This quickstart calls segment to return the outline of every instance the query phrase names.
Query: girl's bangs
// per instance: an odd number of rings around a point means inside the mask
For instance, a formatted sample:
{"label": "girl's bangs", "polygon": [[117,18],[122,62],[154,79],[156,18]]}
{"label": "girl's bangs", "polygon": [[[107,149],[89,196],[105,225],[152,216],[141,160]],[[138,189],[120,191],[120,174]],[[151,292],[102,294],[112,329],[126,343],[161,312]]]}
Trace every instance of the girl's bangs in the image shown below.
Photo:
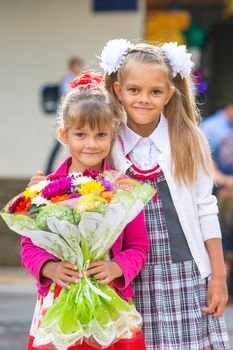
{"label": "girl's bangs", "polygon": [[69,127],[73,127],[76,129],[81,129],[85,126],[88,126],[92,130],[103,130],[111,126],[112,122],[112,112],[109,107],[99,102],[94,102],[89,101],[71,106],[69,113]]}

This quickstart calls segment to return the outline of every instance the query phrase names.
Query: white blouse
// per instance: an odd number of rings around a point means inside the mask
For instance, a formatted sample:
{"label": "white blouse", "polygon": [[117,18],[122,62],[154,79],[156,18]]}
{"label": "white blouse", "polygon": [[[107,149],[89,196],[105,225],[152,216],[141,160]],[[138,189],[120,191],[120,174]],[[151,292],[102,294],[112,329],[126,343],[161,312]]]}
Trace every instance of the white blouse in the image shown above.
{"label": "white blouse", "polygon": [[137,134],[126,125],[123,126],[120,131],[120,136],[123,142],[124,146],[124,152],[125,156],[129,156],[133,164],[135,164],[139,168],[143,170],[148,170],[154,168],[158,163],[158,155],[160,154],[160,150],[158,146],[158,141],[159,135],[164,132],[165,124],[164,126],[163,116],[161,116],[161,119],[157,127],[149,137],[144,138]]}
{"label": "white blouse", "polygon": [[[218,210],[216,197],[212,195],[213,181],[200,167],[197,181],[191,185],[184,183],[177,183],[172,174],[172,164],[167,119],[161,114],[160,121],[155,131],[151,134],[146,143],[151,145],[150,141],[154,142],[158,162],[165,176],[172,198],[175,207],[182,227],[188,243],[190,250],[195,261],[203,278],[207,277],[211,272],[210,260],[205,245],[205,241],[212,238],[221,238],[221,234],[220,227],[217,215]],[[112,149],[112,155],[113,167],[121,172],[125,172],[133,163],[125,156],[129,154],[132,155],[132,162],[137,161],[141,168],[145,157],[145,162],[150,162],[150,168],[153,167],[153,163],[157,162],[153,156],[154,148],[143,148],[140,154],[142,138],[131,130],[125,125],[121,130],[120,135],[123,143],[117,140]],[[135,148],[137,153],[132,152]],[[134,159],[135,153],[137,160]],[[149,149],[149,153],[145,150]]]}

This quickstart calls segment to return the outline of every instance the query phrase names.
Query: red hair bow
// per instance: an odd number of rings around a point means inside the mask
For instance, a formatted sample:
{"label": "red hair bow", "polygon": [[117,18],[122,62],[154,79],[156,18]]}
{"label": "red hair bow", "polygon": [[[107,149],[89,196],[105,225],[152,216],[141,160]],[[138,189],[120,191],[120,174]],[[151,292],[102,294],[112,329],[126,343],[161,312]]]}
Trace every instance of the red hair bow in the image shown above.
{"label": "red hair bow", "polygon": [[103,82],[103,78],[101,75],[88,71],[84,71],[86,72],[83,72],[70,83],[70,87],[73,88],[75,88],[79,86],[92,86],[101,84]]}

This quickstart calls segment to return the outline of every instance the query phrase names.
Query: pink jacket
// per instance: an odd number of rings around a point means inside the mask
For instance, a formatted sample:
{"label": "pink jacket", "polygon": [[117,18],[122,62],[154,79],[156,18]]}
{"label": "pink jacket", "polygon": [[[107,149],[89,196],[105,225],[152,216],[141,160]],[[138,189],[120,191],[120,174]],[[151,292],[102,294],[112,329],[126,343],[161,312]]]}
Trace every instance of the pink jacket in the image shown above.
{"label": "pink jacket", "polygon": [[[143,210],[133,221],[129,223],[113,245],[111,251],[112,260],[119,264],[123,271],[124,276],[114,280],[114,286],[120,296],[126,300],[128,300],[133,296],[134,292],[131,282],[138,274],[145,264],[147,255],[149,251],[149,240],[144,218]],[[46,296],[49,290],[52,280],[43,277],[39,274],[44,263],[50,260],[55,261],[59,261],[59,259],[42,249],[34,245],[30,239],[26,237],[22,237],[22,247],[21,251],[22,263],[25,268],[32,273],[35,279],[39,295]],[[69,157],[51,176],[55,175],[67,175],[69,167],[72,161]],[[107,163],[105,163],[105,170],[109,170]]]}

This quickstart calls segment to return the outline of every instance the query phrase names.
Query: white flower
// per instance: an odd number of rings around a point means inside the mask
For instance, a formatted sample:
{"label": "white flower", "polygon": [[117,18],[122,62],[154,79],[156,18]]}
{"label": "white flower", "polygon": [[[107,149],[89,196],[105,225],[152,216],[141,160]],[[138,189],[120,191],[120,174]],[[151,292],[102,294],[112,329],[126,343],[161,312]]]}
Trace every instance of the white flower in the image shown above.
{"label": "white flower", "polygon": [[187,77],[191,72],[193,65],[194,67],[194,62],[191,61],[191,54],[187,52],[187,49],[185,45],[178,45],[177,42],[171,42],[167,43],[163,43],[162,48],[172,67],[173,73],[173,79],[178,73],[180,74],[182,78]]}
{"label": "white flower", "polygon": [[115,39],[107,42],[101,54],[100,59],[101,60],[100,65],[103,69],[105,73],[110,74],[117,71],[121,66],[124,60],[124,59],[128,52],[133,46],[128,40],[124,39]]}
{"label": "white flower", "polygon": [[50,201],[49,201],[41,196],[37,196],[37,197],[31,199],[31,203],[35,205],[39,206],[43,204],[48,204],[46,205],[50,204]]}
{"label": "white flower", "polygon": [[80,177],[79,175],[79,177],[72,179],[72,185],[75,186],[75,187],[85,183],[91,180],[92,180],[92,178],[88,176],[82,176]]}
{"label": "white flower", "polygon": [[41,192],[48,184],[49,182],[50,184],[50,180],[43,180],[38,183],[34,185],[33,185],[29,188],[30,192]]}

